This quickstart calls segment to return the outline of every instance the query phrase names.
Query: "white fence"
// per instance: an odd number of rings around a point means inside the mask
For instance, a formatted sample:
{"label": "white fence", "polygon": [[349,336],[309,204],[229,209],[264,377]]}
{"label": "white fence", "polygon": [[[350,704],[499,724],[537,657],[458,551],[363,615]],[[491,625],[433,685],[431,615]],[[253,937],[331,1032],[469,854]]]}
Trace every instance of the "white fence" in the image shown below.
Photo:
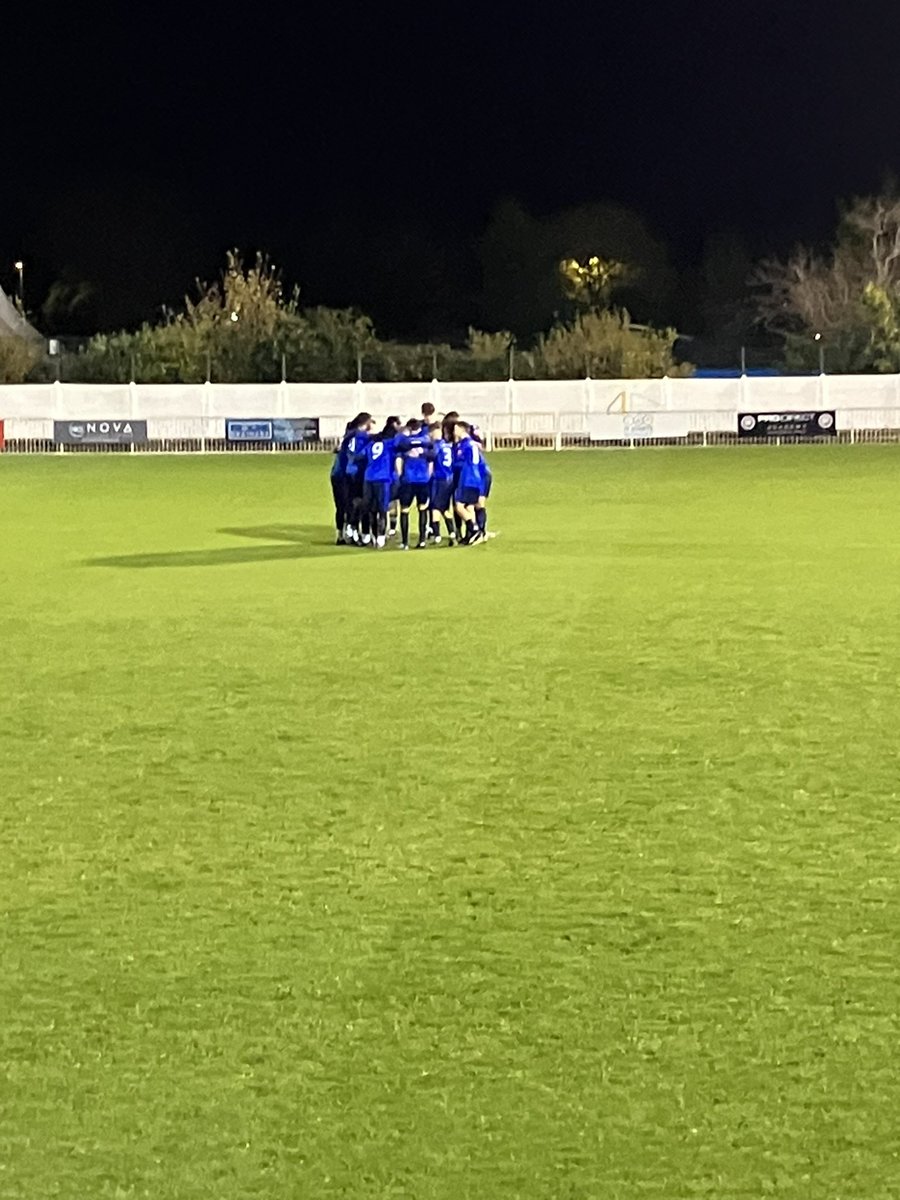
{"label": "white fence", "polygon": [[820,376],[810,377],[747,377],[731,379],[664,379],[660,380],[463,383],[225,385],[105,385],[55,384],[0,387],[0,416],[8,448],[47,449],[54,439],[54,421],[146,421],[148,441],[163,449],[217,449],[225,440],[225,419],[318,418],[321,440],[328,441],[341,435],[347,420],[358,411],[370,411],[380,419],[392,413],[406,417],[418,413],[423,402],[431,401],[439,412],[455,410],[482,425],[492,439],[552,440],[558,445],[590,441],[620,442],[695,440],[736,433],[738,412],[835,409],[839,433],[900,430],[900,376]]}

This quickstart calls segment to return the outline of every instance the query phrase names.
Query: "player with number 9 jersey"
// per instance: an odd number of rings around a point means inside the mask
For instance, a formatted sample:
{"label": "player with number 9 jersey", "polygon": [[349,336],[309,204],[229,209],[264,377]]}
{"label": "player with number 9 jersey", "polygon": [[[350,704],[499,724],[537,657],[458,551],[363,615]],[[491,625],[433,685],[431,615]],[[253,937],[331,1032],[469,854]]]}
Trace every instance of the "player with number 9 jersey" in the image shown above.
{"label": "player with number 9 jersey", "polygon": [[363,503],[374,525],[373,531],[378,547],[384,546],[387,513],[391,502],[391,492],[394,469],[393,457],[394,438],[386,437],[382,434],[370,440],[365,448],[364,493]]}

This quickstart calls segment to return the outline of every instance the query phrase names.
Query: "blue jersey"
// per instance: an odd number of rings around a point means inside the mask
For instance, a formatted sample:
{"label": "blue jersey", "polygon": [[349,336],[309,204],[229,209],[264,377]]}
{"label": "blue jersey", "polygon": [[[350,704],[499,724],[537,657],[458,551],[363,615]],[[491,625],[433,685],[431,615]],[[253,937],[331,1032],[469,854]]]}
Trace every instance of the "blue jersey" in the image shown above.
{"label": "blue jersey", "polygon": [[465,490],[474,489],[481,493],[483,482],[483,459],[480,444],[467,436],[457,444],[459,476],[458,486]]}
{"label": "blue jersey", "polygon": [[397,437],[395,445],[395,456],[400,456],[402,460],[402,482],[410,484],[420,484],[427,483],[431,476],[432,444],[428,434],[416,433]]}
{"label": "blue jersey", "polygon": [[453,479],[453,465],[454,449],[452,444],[442,439],[433,442],[434,460],[434,479],[441,481]]}
{"label": "blue jersey", "polygon": [[366,446],[370,440],[370,435],[356,428],[346,435],[342,441],[338,456],[339,461],[343,455],[343,473],[350,478],[356,477],[361,467]]}
{"label": "blue jersey", "polygon": [[366,482],[391,482],[394,474],[394,438],[382,438],[378,437],[369,441],[365,449],[365,458],[366,462],[364,478]]}

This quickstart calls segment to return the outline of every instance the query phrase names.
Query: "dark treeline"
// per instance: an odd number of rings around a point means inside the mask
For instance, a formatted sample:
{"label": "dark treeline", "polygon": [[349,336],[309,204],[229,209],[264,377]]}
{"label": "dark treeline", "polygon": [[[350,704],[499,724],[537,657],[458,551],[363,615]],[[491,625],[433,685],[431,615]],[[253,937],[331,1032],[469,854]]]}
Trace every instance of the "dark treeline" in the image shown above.
{"label": "dark treeline", "polygon": [[[525,378],[656,374],[684,370],[686,361],[702,366],[737,366],[741,360],[803,371],[825,363],[830,370],[896,370],[897,289],[900,273],[900,204],[890,188],[883,195],[843,205],[831,244],[817,249],[797,247],[786,260],[760,260],[734,231],[711,232],[691,262],[680,261],[637,213],[613,203],[592,203],[541,216],[513,199],[497,204],[477,237],[455,230],[434,231],[423,220],[361,211],[301,232],[284,253],[289,275],[302,278],[303,292],[289,291],[264,257],[247,268],[234,256],[216,286],[188,285],[199,265],[191,259],[200,236],[160,199],[139,194],[66,200],[78,214],[81,248],[51,278],[35,270],[25,299],[30,319],[45,335],[86,337],[87,345],[59,365],[8,347],[0,348],[0,378],[146,379],[150,380],[324,378],[418,379],[431,377],[502,378],[510,369]],[[598,261],[614,268],[601,289],[567,287],[562,264]],[[143,232],[111,271],[102,241],[124,223]],[[59,264],[62,249],[48,234],[45,259]],[[239,305],[233,298],[237,271],[244,283]]]}

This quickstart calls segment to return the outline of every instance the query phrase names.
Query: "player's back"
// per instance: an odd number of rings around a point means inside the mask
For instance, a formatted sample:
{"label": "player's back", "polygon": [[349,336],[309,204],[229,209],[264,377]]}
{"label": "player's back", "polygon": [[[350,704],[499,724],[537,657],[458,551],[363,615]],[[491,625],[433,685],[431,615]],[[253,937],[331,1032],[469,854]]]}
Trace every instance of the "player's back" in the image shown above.
{"label": "player's back", "polygon": [[410,433],[397,440],[395,453],[402,458],[402,478],[404,482],[415,484],[427,483],[431,475],[430,465],[431,459],[431,438],[425,433]]}
{"label": "player's back", "polygon": [[353,429],[343,439],[339,452],[339,460],[342,456],[344,464],[343,469],[345,475],[352,477],[356,475],[362,465],[367,445],[371,439],[368,433],[359,429]]}
{"label": "player's back", "polygon": [[480,492],[483,478],[482,455],[479,443],[467,436],[458,443],[459,486],[463,489],[476,489]]}
{"label": "player's back", "polygon": [[454,456],[452,444],[441,437],[432,443],[434,452],[434,478],[438,480],[448,480],[453,478],[453,462]]}
{"label": "player's back", "polygon": [[379,436],[369,441],[365,448],[365,480],[371,482],[390,482],[393,476],[394,458],[393,452],[395,439]]}

